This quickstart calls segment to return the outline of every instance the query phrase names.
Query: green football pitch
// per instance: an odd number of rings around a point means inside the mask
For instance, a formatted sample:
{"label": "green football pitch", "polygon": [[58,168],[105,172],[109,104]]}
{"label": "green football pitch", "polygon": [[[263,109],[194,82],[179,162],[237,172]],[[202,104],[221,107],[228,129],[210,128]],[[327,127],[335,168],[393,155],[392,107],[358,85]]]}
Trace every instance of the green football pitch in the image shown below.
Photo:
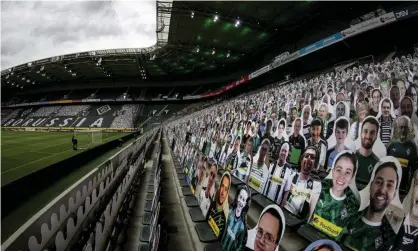
{"label": "green football pitch", "polygon": [[[78,145],[79,150],[73,150],[71,139],[74,132],[35,132],[1,131],[1,184],[2,186],[38,170],[67,158],[68,158],[88,149],[98,145],[92,143],[92,133],[77,133]],[[119,138],[127,134],[125,133],[108,133],[102,132],[102,143]]]}

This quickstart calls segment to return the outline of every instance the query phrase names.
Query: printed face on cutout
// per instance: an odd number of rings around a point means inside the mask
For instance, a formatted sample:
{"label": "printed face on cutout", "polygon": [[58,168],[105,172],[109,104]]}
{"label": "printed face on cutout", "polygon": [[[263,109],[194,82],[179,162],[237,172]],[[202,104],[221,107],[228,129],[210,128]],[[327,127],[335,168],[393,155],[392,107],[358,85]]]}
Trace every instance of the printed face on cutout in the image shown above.
{"label": "printed face on cutout", "polygon": [[336,162],[334,167],[332,170],[332,176],[333,188],[337,190],[338,191],[344,191],[349,185],[353,177],[354,173],[354,165],[349,157],[340,157]]}
{"label": "printed face on cutout", "polygon": [[315,164],[316,157],[316,153],[314,149],[308,148],[310,149],[306,149],[302,157],[301,166],[301,172],[306,174],[310,173],[313,168],[314,168]]}
{"label": "printed face on cutout", "polygon": [[309,107],[305,107],[307,108],[303,109],[303,117],[304,121],[307,121],[309,118],[310,113],[310,109]]}
{"label": "printed face on cutout", "polygon": [[409,129],[409,125],[408,120],[404,117],[399,117],[396,122],[398,127],[399,131],[400,138],[402,142],[406,141],[408,135]]}
{"label": "printed face on cutout", "polygon": [[216,164],[213,164],[211,167],[209,175],[209,177],[207,185],[207,191],[210,191],[214,184],[217,172],[217,169]]}
{"label": "printed face on cutout", "polygon": [[237,138],[234,143],[234,148],[233,149],[234,151],[238,151],[240,145],[241,139],[239,138]]}
{"label": "printed face on cutout", "polygon": [[399,108],[400,98],[400,92],[398,87],[397,86],[393,86],[390,91],[390,98],[393,104],[395,109],[398,109]]}
{"label": "printed face on cutout", "polygon": [[313,126],[311,126],[311,133],[313,141],[314,142],[318,142],[320,138],[322,127],[323,126],[317,125]]}
{"label": "printed face on cutout", "polygon": [[338,103],[336,109],[336,117],[338,118],[345,115],[345,110],[346,108],[344,104],[342,103]]}
{"label": "printed face on cutout", "polygon": [[266,131],[266,132],[270,132],[271,131],[272,123],[270,120],[267,122]]}
{"label": "printed face on cutout", "polygon": [[401,104],[401,115],[404,115],[410,118],[412,117],[413,109],[413,105],[411,99],[410,99],[406,97],[402,99]]}
{"label": "printed face on cutout", "polygon": [[344,101],[344,98],[343,89],[340,91],[343,93],[339,93],[336,98],[336,102]]}
{"label": "printed face on cutout", "polygon": [[406,92],[405,83],[403,81],[399,80],[396,84],[399,89],[400,95],[402,97],[404,97]]}
{"label": "printed face on cutout", "polygon": [[279,159],[282,163],[285,162],[288,156],[289,152],[289,144],[286,143],[282,145],[281,148],[279,155]]}
{"label": "printed face on cutout", "polygon": [[266,142],[264,143],[260,146],[259,156],[259,160],[264,160],[265,156],[268,154],[269,150],[269,146]]}
{"label": "printed face on cutout", "polygon": [[391,112],[391,104],[389,100],[384,100],[382,103],[381,107],[382,115],[383,117],[387,117],[390,116]]}
{"label": "printed face on cutout", "polygon": [[222,178],[222,180],[219,187],[219,201],[216,202],[220,205],[221,205],[224,203],[228,196],[229,190],[229,186],[230,182],[229,177],[228,175],[224,175]]}
{"label": "printed face on cutout", "polygon": [[362,125],[361,138],[361,146],[365,149],[370,149],[373,147],[374,143],[377,138],[377,131],[378,129],[376,125],[372,124],[367,122],[368,123],[366,123]]}
{"label": "printed face on cutout", "polygon": [[340,128],[336,127],[336,130],[335,135],[337,143],[341,145],[344,144],[345,140],[347,136],[347,129]]}
{"label": "printed face on cutout", "polygon": [[389,167],[385,167],[378,172],[377,172],[371,184],[370,189],[370,207],[372,212],[379,213],[383,212],[395,197],[396,188],[397,180],[397,176],[396,172],[393,168]]}
{"label": "printed face on cutout", "polygon": [[298,119],[294,122],[294,133],[297,135],[299,135],[299,133],[301,129],[301,121],[302,120]]}
{"label": "printed face on cutout", "polygon": [[270,213],[264,213],[259,222],[255,242],[254,247],[254,251],[274,251],[278,245],[274,244],[279,237],[278,234],[280,221]]}
{"label": "printed face on cutout", "polygon": [[325,121],[327,119],[328,111],[327,107],[325,105],[321,105],[319,109],[319,111],[321,119]]}
{"label": "printed face on cutout", "polygon": [[291,114],[292,112],[291,116],[292,114],[292,120],[295,120],[297,117],[297,110],[296,109],[292,109]]}
{"label": "printed face on cutout", "polygon": [[242,211],[246,205],[249,196],[246,190],[245,189],[241,189],[239,194],[238,195],[237,203],[236,212],[235,212],[237,216],[241,216]]}

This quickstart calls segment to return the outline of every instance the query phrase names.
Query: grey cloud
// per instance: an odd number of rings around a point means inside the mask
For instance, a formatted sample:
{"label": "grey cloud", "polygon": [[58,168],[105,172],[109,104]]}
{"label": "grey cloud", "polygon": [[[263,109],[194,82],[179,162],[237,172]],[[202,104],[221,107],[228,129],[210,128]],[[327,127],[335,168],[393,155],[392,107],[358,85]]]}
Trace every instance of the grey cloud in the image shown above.
{"label": "grey cloud", "polygon": [[17,2],[2,2],[1,19],[2,23],[1,32],[2,36],[1,41],[1,70],[31,61],[58,55],[105,48],[144,47],[152,45],[155,41],[155,10],[155,2],[116,2],[102,1],[80,2],[59,1],[25,2],[15,1]]}

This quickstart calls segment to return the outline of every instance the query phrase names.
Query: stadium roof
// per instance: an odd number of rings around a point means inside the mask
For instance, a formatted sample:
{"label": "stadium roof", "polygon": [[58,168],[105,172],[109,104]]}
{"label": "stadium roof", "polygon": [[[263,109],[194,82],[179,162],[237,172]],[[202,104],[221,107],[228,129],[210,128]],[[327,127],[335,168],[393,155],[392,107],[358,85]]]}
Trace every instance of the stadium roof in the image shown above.
{"label": "stadium roof", "polygon": [[[101,80],[105,81],[126,79],[144,82],[187,80],[197,80],[207,77],[224,76],[231,73],[231,78],[254,68],[254,63],[273,48],[294,38],[295,34],[303,33],[314,25],[320,30],[332,20],[345,20],[348,27],[349,20],[373,10],[377,9],[377,3],[369,2],[357,2],[341,3],[336,10],[334,3],[322,2],[226,2],[222,1],[210,2],[181,2],[177,1],[171,2],[157,1],[157,44],[148,48],[137,48],[102,50],[63,55],[27,63],[1,71],[2,85],[19,89],[23,87],[35,88],[54,84],[77,83],[84,87],[90,81]],[[390,2],[380,3],[380,5],[390,6]]]}

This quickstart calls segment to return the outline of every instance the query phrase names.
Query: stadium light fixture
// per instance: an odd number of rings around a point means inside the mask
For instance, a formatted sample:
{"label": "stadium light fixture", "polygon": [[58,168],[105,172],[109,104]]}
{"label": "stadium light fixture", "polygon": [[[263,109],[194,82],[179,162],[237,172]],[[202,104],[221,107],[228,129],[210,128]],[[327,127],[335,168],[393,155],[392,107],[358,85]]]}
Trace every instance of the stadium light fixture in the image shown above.
{"label": "stadium light fixture", "polygon": [[235,27],[239,27],[240,23],[240,22],[239,18],[235,23]]}
{"label": "stadium light fixture", "polygon": [[194,11],[192,11],[191,13],[191,17],[193,20],[194,16]]}
{"label": "stadium light fixture", "polygon": [[215,15],[214,18],[214,22],[215,22],[219,19],[218,15]]}

